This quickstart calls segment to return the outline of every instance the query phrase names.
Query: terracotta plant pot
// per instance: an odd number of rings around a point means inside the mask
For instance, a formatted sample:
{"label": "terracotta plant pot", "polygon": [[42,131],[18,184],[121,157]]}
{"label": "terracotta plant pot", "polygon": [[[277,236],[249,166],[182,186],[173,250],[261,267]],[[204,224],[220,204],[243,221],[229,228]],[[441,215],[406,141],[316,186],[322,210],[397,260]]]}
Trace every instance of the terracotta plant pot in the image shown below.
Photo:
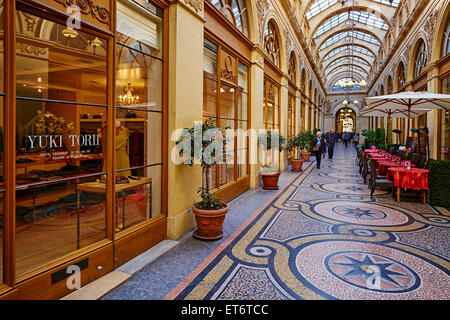
{"label": "terracotta plant pot", "polygon": [[222,204],[226,207],[216,210],[205,210],[199,208],[199,202],[192,207],[192,210],[194,213],[197,225],[197,229],[194,233],[193,236],[198,239],[205,240],[217,240],[223,238],[223,233],[222,228],[225,217],[228,212],[228,206],[224,203]]}
{"label": "terracotta plant pot", "polygon": [[303,159],[293,159],[291,160],[292,166],[292,171],[301,172],[302,170],[302,165],[304,161]]}
{"label": "terracotta plant pot", "polygon": [[311,153],[309,152],[301,152],[302,159],[307,162],[310,161],[310,157]]}
{"label": "terracotta plant pot", "polygon": [[268,190],[277,190],[278,188],[278,181],[280,173],[280,172],[267,173],[261,172],[261,176],[263,181],[263,189]]}

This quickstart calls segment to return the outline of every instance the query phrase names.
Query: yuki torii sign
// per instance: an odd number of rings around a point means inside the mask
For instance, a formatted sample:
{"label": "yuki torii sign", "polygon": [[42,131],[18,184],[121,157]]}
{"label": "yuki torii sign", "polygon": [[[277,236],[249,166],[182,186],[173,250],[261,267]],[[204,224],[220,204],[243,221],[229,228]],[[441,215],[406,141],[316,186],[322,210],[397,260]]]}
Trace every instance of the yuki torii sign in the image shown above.
{"label": "yuki torii sign", "polygon": [[[398,111],[406,114],[408,118],[408,124],[406,138],[407,140],[410,129],[410,120],[412,116],[418,116],[434,109],[441,109],[450,110],[450,95],[408,91],[390,95],[371,97],[366,98],[367,108],[363,111],[366,113],[377,110],[398,110]],[[406,146],[406,139],[405,144]]]}

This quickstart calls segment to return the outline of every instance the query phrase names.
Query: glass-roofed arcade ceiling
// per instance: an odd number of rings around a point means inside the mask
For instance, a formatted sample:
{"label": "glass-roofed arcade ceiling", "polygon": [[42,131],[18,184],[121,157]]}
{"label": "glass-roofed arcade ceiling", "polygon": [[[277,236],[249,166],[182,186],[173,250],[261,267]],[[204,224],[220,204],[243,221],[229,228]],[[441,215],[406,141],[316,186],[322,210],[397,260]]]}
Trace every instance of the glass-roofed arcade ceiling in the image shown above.
{"label": "glass-roofed arcade ceiling", "polygon": [[[386,33],[392,27],[390,22],[401,0],[308,0],[305,17],[308,22],[311,32],[310,37],[314,40],[328,85],[328,89],[332,91],[353,90],[364,90],[359,84],[362,80],[366,81],[374,65],[376,58],[383,49],[383,43]],[[351,79],[355,82],[354,86],[341,87],[339,84]]]}

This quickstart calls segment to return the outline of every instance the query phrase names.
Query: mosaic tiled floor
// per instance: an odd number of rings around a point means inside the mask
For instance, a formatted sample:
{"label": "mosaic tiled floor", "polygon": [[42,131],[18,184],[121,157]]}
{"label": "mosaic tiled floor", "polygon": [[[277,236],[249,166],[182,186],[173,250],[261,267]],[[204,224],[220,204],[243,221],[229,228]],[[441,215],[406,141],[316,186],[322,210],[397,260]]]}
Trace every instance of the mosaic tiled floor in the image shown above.
{"label": "mosaic tiled floor", "polygon": [[219,299],[223,300],[292,299],[408,299],[430,300],[435,299],[450,299],[450,228],[450,214],[446,209],[429,207],[418,202],[395,202],[387,190],[377,190],[374,200],[370,200],[370,191],[364,183],[354,162],[356,150],[338,145],[333,161],[324,160],[320,170],[310,167],[282,190],[269,205],[257,212],[252,219],[225,242],[189,276],[180,285],[167,295],[165,299]]}

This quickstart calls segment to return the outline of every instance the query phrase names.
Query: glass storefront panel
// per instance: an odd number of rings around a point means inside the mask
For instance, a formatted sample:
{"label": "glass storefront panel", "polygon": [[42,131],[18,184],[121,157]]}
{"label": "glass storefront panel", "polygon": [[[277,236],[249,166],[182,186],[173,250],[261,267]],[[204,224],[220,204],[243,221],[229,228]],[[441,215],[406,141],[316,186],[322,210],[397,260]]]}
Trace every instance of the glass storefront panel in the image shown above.
{"label": "glass storefront panel", "polygon": [[[18,11],[16,18],[17,31],[16,54],[16,81],[17,85],[16,114],[16,227],[15,243],[16,274],[20,275],[37,267],[106,238],[106,177],[107,75],[107,41],[80,30],[69,29],[65,26],[23,11]],[[23,21],[35,21],[36,29],[32,33]]]}
{"label": "glass storefront panel", "polygon": [[115,143],[116,219],[115,232],[121,231],[159,215],[162,211],[162,158],[163,116],[162,99],[163,71],[162,48],[163,19],[162,10],[152,4],[136,6],[124,1],[118,1],[118,32],[116,76],[116,86],[117,102],[115,128]]}
{"label": "glass storefront panel", "polygon": [[[450,119],[448,110],[441,110],[441,131],[440,144],[441,148],[440,152],[442,160],[450,160],[449,148],[450,132]],[[441,94],[450,94],[450,76],[441,81]]]}
{"label": "glass storefront panel", "polygon": [[17,154],[16,161],[16,185],[26,185],[32,183],[57,180],[89,174],[105,172],[106,146],[106,108],[102,107],[69,105],[62,103],[55,103],[38,100],[32,101],[16,99],[16,136],[17,140],[16,147]]}
{"label": "glass storefront panel", "polygon": [[95,175],[88,178],[84,178],[55,181],[51,183],[37,183],[17,187],[16,196],[16,234],[15,238],[16,258],[16,273],[21,274],[43,264],[99,241],[106,237],[106,199],[105,195],[106,185],[106,174],[104,175]]}
{"label": "glass storefront panel", "polygon": [[3,268],[4,252],[3,248],[4,244],[4,236],[3,238],[4,230],[4,182],[3,178],[4,158],[4,11],[3,6],[0,9],[0,96],[0,162],[0,284],[4,283],[3,282],[3,276],[4,270]]}
{"label": "glass storefront panel", "polygon": [[[79,30],[68,29],[66,25],[58,24],[19,10],[16,17],[18,26],[16,42],[17,52],[16,58],[17,86],[17,96],[29,98],[106,105],[107,101],[106,95],[107,53],[107,41]],[[25,21],[32,21],[40,28],[39,32],[30,32]]]}

